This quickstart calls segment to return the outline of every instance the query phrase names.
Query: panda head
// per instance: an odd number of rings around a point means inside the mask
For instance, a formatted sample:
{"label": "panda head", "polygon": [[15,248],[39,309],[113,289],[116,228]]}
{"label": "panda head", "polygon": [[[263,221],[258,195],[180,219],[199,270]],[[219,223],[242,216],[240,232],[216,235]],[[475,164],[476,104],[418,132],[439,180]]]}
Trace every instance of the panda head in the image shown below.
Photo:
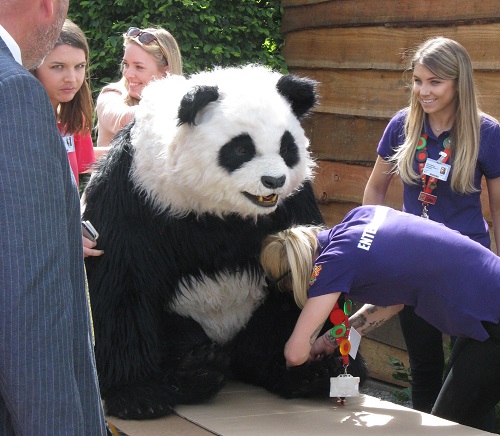
{"label": "panda head", "polygon": [[159,210],[169,209],[169,213],[180,216],[193,212],[197,214],[211,213],[220,216],[233,213],[245,217],[255,217],[273,212],[281,201],[295,192],[312,174],[313,163],[308,150],[309,143],[299,121],[317,103],[316,84],[313,80],[273,72],[264,67],[252,65],[247,67],[219,69],[197,74],[188,79],[173,77],[156,81],[146,87],[135,117],[135,124],[132,131],[132,143],[134,150],[132,177],[137,188],[143,191]]}

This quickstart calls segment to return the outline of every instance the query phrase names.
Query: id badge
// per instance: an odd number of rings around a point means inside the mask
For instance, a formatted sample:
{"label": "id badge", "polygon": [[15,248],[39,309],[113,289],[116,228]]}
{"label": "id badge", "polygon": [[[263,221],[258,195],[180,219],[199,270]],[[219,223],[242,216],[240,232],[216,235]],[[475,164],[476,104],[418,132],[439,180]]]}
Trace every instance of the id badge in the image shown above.
{"label": "id badge", "polygon": [[354,377],[349,374],[341,374],[337,377],[330,377],[330,397],[337,397],[341,398],[359,396],[359,387],[360,377]]}
{"label": "id badge", "polygon": [[428,158],[423,169],[423,174],[436,178],[443,181],[447,180],[451,167],[450,165]]}
{"label": "id badge", "polygon": [[62,136],[66,149],[67,153],[74,152],[75,150],[75,144],[73,135],[69,135],[65,136]]}

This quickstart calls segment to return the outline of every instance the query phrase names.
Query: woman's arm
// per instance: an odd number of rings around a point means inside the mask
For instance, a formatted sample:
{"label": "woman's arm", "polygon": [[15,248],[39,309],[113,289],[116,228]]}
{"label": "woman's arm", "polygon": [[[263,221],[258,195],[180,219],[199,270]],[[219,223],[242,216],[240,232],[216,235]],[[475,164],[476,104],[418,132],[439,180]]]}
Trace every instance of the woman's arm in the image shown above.
{"label": "woman's arm", "polygon": [[500,255],[500,177],[493,179],[486,179],[486,181],[488,192],[489,204],[491,216],[493,224],[494,239],[496,246],[496,251],[497,255]]}
{"label": "woman's arm", "polygon": [[104,88],[97,99],[96,108],[99,138],[98,136],[97,146],[108,146],[111,140],[116,133],[133,119],[137,106],[130,106],[125,103],[123,94],[117,89],[108,89]]}
{"label": "woman's arm", "polygon": [[377,306],[369,304],[364,304],[361,309],[351,316],[349,320],[350,320],[351,327],[355,328],[361,336],[365,336],[368,333],[377,328],[395,315],[403,309],[404,305],[382,306]]}
{"label": "woman's arm", "polygon": [[365,187],[363,199],[363,205],[384,205],[386,194],[391,180],[393,176],[392,169],[392,165],[379,156],[376,161],[369,179]]}
{"label": "woman's arm", "polygon": [[[354,314],[349,319],[350,324],[362,337],[371,331],[375,329],[399,312],[405,305],[397,305],[384,307],[369,304],[365,304]],[[330,331],[328,331],[315,341],[310,352],[310,360],[320,360],[325,356],[331,355],[338,346],[335,339],[330,335]]]}
{"label": "woman's arm", "polygon": [[332,293],[319,296],[308,299],[299,317],[294,330],[291,336],[285,346],[284,352],[287,366],[295,366],[300,365],[309,360],[311,348],[315,341],[324,323],[340,295],[340,293]]}

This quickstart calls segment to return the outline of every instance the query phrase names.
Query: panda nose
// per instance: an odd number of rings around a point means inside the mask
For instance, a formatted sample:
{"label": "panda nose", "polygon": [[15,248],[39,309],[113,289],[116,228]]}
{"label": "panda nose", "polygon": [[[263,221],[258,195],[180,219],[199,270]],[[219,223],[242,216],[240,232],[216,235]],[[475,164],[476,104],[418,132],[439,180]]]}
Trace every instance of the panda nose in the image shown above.
{"label": "panda nose", "polygon": [[273,189],[282,187],[284,185],[286,178],[285,176],[278,177],[266,176],[262,176],[261,179],[263,185],[267,188]]}

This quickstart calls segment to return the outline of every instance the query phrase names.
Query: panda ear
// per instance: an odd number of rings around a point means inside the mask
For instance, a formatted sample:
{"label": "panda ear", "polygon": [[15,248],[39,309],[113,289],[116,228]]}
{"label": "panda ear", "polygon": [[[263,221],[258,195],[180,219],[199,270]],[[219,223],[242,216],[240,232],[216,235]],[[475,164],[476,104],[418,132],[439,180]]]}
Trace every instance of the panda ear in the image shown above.
{"label": "panda ear", "polygon": [[279,93],[283,95],[290,103],[293,112],[299,119],[302,117],[317,104],[318,97],[316,92],[317,82],[308,78],[303,78],[289,74],[281,77],[278,81],[276,87]]}
{"label": "panda ear", "polygon": [[179,126],[185,123],[194,124],[197,113],[211,102],[216,101],[219,97],[218,86],[195,86],[192,90],[185,94],[181,101],[178,111],[178,126]]}

